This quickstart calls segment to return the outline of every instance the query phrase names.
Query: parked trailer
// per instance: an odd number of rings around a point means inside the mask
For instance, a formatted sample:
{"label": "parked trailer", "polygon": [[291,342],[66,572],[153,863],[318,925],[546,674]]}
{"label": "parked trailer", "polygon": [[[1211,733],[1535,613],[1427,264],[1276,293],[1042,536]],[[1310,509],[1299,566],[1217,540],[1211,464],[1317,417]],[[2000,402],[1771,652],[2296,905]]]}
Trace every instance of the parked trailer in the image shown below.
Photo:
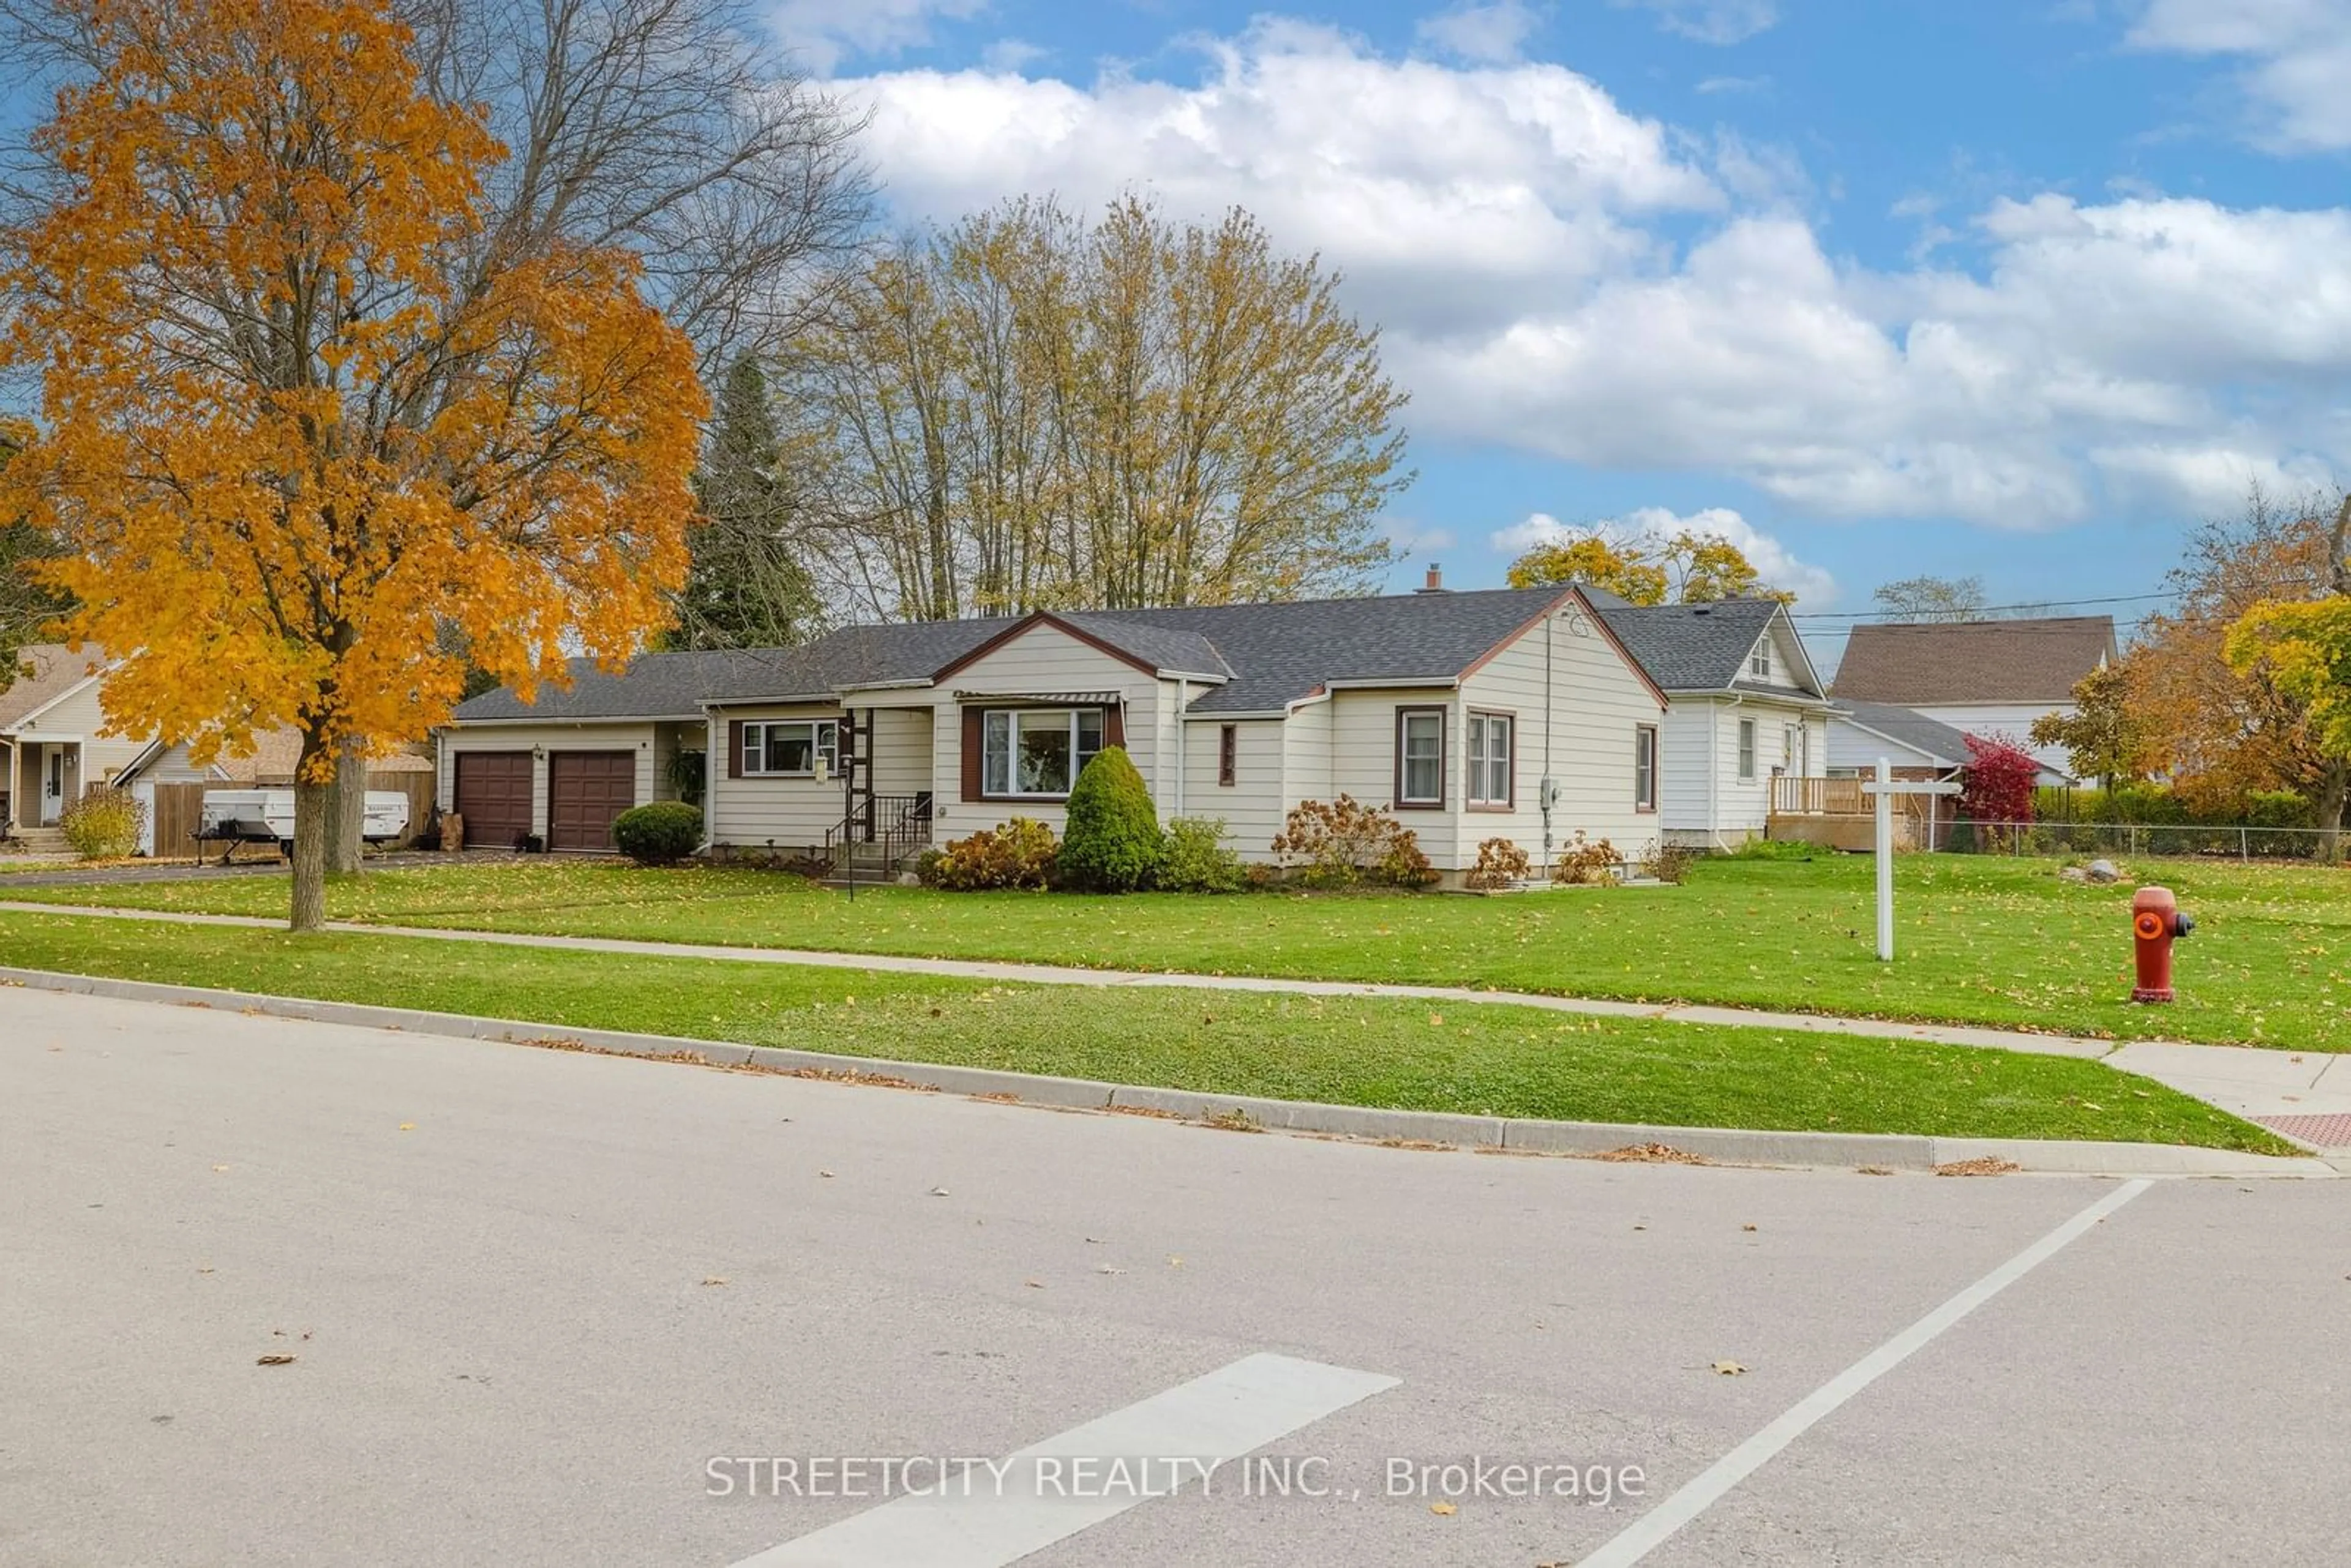
{"label": "parked trailer", "polygon": [[[275,844],[287,858],[291,859],[295,820],[294,790],[282,789],[206,790],[195,837],[200,841]],[[404,791],[371,789],[365,793],[361,838],[370,844],[395,841],[404,835],[409,824],[409,800]]]}

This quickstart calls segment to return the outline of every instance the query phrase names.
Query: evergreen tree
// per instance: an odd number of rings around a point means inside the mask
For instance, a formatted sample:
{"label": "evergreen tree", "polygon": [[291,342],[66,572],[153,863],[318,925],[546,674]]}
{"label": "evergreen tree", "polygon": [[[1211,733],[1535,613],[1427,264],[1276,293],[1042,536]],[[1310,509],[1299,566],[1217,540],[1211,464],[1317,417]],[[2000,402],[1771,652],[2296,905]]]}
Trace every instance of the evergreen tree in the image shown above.
{"label": "evergreen tree", "polygon": [[690,537],[691,567],[669,647],[690,650],[781,646],[807,640],[820,616],[820,604],[814,581],[793,550],[793,529],[800,512],[789,482],[765,376],[756,360],[747,355],[734,362],[717,396],[717,416],[695,484],[705,519]]}

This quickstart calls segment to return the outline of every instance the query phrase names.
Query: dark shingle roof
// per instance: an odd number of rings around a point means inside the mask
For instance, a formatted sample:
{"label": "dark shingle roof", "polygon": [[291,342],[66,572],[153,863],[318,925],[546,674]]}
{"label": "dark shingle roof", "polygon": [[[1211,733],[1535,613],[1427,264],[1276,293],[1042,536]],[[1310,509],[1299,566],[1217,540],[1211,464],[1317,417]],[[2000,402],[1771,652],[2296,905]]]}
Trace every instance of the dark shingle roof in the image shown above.
{"label": "dark shingle roof", "polygon": [[1132,617],[1132,612],[1071,612],[1057,617],[1167,674],[1229,679],[1233,672],[1208,639],[1196,631],[1153,624]]}
{"label": "dark shingle roof", "polygon": [[1197,633],[1210,643],[1235,678],[1194,700],[1190,712],[1202,714],[1275,711],[1331,682],[1437,681],[1452,679],[1540,613],[1565,591],[1556,588],[1480,591],[1270,603],[1117,612],[1117,620]]}
{"label": "dark shingle roof", "polygon": [[780,679],[782,668],[796,660],[802,649],[642,653],[618,674],[604,673],[590,658],[569,661],[571,684],[568,690],[543,684],[534,703],[524,704],[508,686],[460,704],[453,716],[462,722],[512,720],[618,720],[663,716],[682,717],[696,715],[700,702],[712,693],[742,683]]}
{"label": "dark shingle roof", "polygon": [[[1192,710],[1202,714],[1273,711],[1332,682],[1420,682],[1451,680],[1553,602],[1564,590],[1549,587],[1244,605],[1062,613],[1057,618],[1157,671],[1225,680],[1196,699]],[[565,721],[693,715],[698,703],[815,695],[855,685],[926,680],[1019,623],[999,618],[847,627],[802,648],[642,655],[621,675],[605,674],[587,660],[573,660],[571,689],[542,688],[536,705],[523,705],[506,688],[463,704],[454,716],[461,722],[540,719]]]}
{"label": "dark shingle roof", "polygon": [[1938,623],[1865,624],[1854,627],[1835,676],[1834,696],[1907,706],[1981,703],[2066,701],[2078,680],[2117,653],[2112,617],[2103,615]]}
{"label": "dark shingle roof", "polygon": [[1942,766],[1964,766],[1971,759],[1966,734],[1956,727],[1897,706],[1839,699],[1834,711],[1849,715],[1855,723],[1917,750]]}
{"label": "dark shingle roof", "polygon": [[1749,654],[1783,605],[1772,599],[1735,599],[1698,604],[1634,606],[1614,595],[1592,591],[1591,595],[1601,615],[1654,681],[1667,692],[1720,691],[1739,687],[1765,695],[1807,696],[1817,695],[1792,686],[1767,685],[1747,680]]}

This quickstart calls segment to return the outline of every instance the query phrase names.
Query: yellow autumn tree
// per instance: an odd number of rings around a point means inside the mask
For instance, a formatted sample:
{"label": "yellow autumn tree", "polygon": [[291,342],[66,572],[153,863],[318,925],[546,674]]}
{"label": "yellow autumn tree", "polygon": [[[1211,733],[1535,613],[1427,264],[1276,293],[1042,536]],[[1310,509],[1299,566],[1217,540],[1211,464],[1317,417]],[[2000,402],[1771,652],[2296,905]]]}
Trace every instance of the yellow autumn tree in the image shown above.
{"label": "yellow autumn tree", "polygon": [[47,188],[0,229],[0,285],[16,306],[2,356],[42,374],[34,435],[0,476],[0,504],[56,536],[66,553],[37,570],[78,601],[65,630],[128,657],[105,693],[112,727],[194,739],[200,755],[289,723],[301,732],[291,924],[323,923],[327,789],[346,740],[374,747],[420,737],[449,713],[466,674],[446,628],[477,665],[527,691],[561,671],[567,651],[622,660],[664,623],[683,575],[702,395],[691,345],[646,300],[630,255],[490,221],[483,175],[504,155],[479,112],[437,101],[421,85],[408,30],[382,0],[246,0],[175,8],[136,0],[62,0],[84,64],[33,137]]}

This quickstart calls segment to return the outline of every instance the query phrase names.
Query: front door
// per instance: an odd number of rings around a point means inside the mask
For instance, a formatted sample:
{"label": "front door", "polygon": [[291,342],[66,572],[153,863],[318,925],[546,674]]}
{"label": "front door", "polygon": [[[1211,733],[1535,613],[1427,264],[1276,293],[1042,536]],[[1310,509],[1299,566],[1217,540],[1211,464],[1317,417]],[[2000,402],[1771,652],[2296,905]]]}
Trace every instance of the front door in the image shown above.
{"label": "front door", "polygon": [[61,817],[65,799],[67,749],[64,746],[52,744],[44,747],[45,758],[39,821],[42,826],[54,826]]}

